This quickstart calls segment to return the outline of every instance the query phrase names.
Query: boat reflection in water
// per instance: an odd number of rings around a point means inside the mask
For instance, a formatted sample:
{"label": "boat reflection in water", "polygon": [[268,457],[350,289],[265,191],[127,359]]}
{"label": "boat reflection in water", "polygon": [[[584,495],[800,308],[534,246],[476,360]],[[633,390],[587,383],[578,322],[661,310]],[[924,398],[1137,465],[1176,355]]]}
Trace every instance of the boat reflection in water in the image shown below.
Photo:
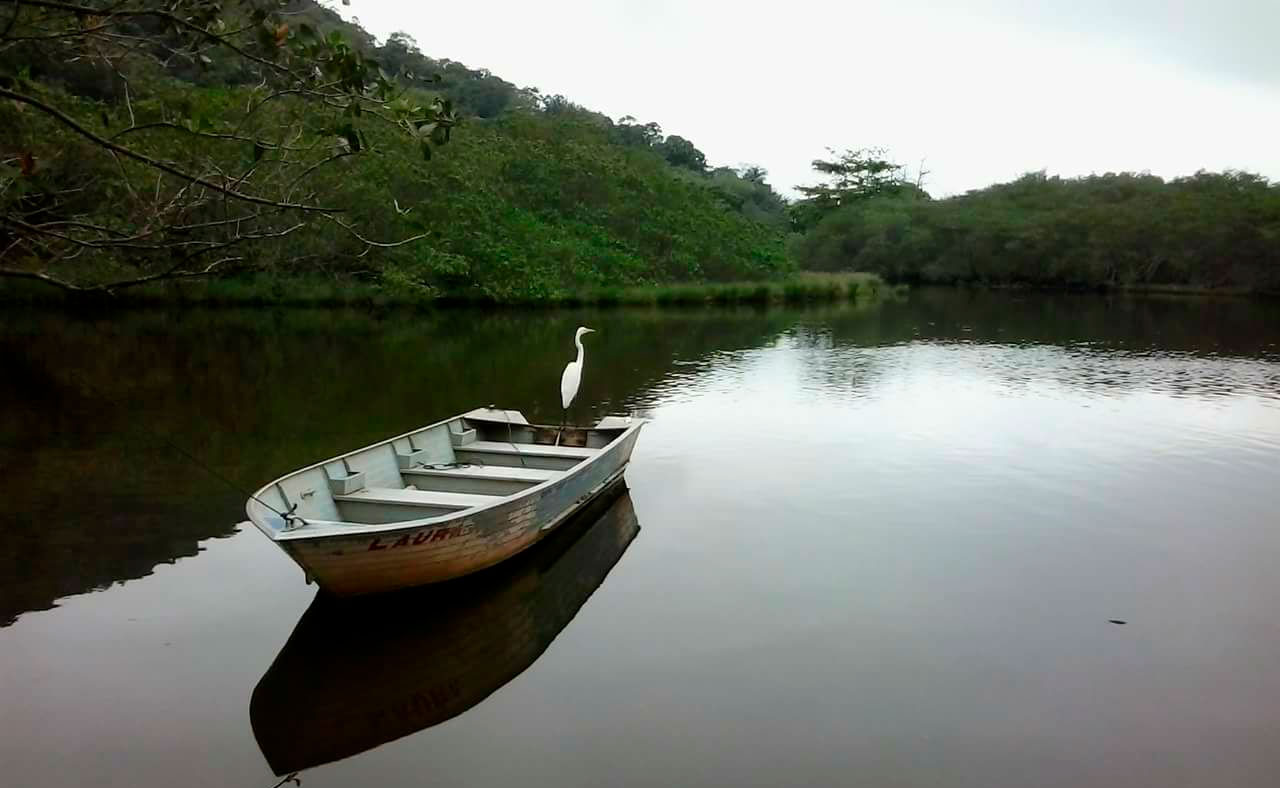
{"label": "boat reflection in water", "polygon": [[283,775],[351,756],[450,719],[472,708],[529,667],[561,632],[605,578],[640,530],[625,483],[621,480],[535,547],[494,569],[448,583],[377,597],[342,600],[319,593],[254,691],[250,704],[251,725],[260,748],[276,775]]}

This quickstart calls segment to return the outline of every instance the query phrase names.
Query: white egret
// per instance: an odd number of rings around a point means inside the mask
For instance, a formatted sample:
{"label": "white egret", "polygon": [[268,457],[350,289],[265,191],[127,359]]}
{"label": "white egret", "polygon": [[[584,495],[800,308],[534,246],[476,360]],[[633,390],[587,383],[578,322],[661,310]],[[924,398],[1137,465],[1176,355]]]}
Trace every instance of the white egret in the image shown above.
{"label": "white egret", "polygon": [[[576,332],[574,340],[577,348],[577,358],[566,366],[562,375],[561,386],[563,413],[561,431],[567,422],[567,412],[579,389],[584,361],[584,349],[582,343],[582,337],[588,333],[594,333],[596,330],[585,327],[579,327]],[[556,443],[557,446],[561,437],[558,431]]]}

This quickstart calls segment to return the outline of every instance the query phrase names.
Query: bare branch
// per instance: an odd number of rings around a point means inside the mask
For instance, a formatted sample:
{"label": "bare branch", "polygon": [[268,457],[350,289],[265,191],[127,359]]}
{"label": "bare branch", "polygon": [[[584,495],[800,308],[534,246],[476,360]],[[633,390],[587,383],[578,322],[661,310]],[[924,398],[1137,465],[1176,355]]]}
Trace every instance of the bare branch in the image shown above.
{"label": "bare branch", "polygon": [[37,228],[58,227],[72,227],[85,230],[96,231],[104,234],[111,235],[124,239],[136,239],[143,236],[134,236],[130,238],[124,232],[108,227],[72,220],[54,220],[56,221],[43,222],[33,226]]}
{"label": "bare branch", "polygon": [[64,11],[83,16],[95,17],[102,16],[125,16],[132,17],[147,16],[167,21],[200,35],[217,44],[226,47],[241,57],[269,68],[279,73],[295,77],[297,76],[285,66],[254,55],[234,44],[222,36],[167,11],[152,9],[113,9],[107,10],[48,0],[21,0],[25,5]]}
{"label": "bare branch", "polygon": [[2,259],[11,251],[25,240],[25,238],[19,235],[14,241],[7,246],[3,251],[0,251],[0,259]]}
{"label": "bare branch", "polygon": [[348,156],[355,155],[354,151],[347,150],[333,155],[327,158],[313,164],[296,177],[290,182],[285,190],[285,198],[290,199],[294,189],[298,184],[320,167],[337,160]]}
{"label": "bare branch", "polygon": [[263,218],[265,214],[261,212],[258,213],[218,220],[186,225],[176,225],[165,228],[166,232],[181,232],[227,225]]}
{"label": "bare branch", "polygon": [[124,95],[126,107],[129,115],[131,128],[136,126],[136,121],[131,100],[129,79],[117,69],[113,69],[117,75],[122,80],[124,88]]}
{"label": "bare branch", "polygon": [[153,250],[160,247],[152,245],[135,244],[121,241],[110,241],[102,242],[86,241],[39,227],[5,215],[0,215],[0,221],[30,233],[48,236],[71,244],[88,248],[103,248],[107,247],[136,249],[141,250]]}
{"label": "bare branch", "polygon": [[88,289],[40,272],[0,267],[0,276],[15,278],[33,279],[47,283],[68,291],[84,292]]}
{"label": "bare branch", "polygon": [[379,242],[368,239],[357,232],[352,226],[329,214],[324,214],[325,218],[329,219],[345,230],[358,240],[370,247],[385,248],[393,248],[406,245],[413,242],[427,237],[428,233],[423,233],[395,242]]}
{"label": "bare branch", "polygon": [[156,281],[206,276],[214,272],[217,267],[228,262],[244,260],[238,256],[221,258],[198,271],[183,270],[185,266],[197,257],[213,250],[222,249],[247,241],[283,237],[305,226],[302,222],[280,231],[240,236],[230,241],[191,253],[168,269],[152,274],[127,280],[91,285],[77,285],[42,272],[0,267],[0,276],[14,278],[25,278],[44,282],[68,291],[83,293],[100,292],[107,293]]}
{"label": "bare branch", "polygon": [[[6,42],[24,42],[47,41],[71,38],[81,38],[91,34],[109,29],[117,24],[116,22],[108,22],[94,27],[77,29],[73,31],[34,36],[14,36],[8,35],[8,29],[4,34],[0,34],[0,38]],[[15,21],[18,12],[15,7]],[[14,24],[12,19],[10,25]]]}
{"label": "bare branch", "polygon": [[338,212],[342,209],[328,208],[320,206],[283,203],[239,192],[189,174],[170,164],[139,153],[102,137],[90,131],[57,109],[37,99],[5,89],[0,87],[0,97],[5,97],[32,106],[49,115],[91,141],[105,148],[140,162],[148,166],[190,182],[204,186],[237,200],[278,208],[326,214]]}
{"label": "bare branch", "polygon": [[258,145],[268,150],[295,150],[297,149],[265,142],[249,137],[232,134],[196,131],[180,124],[162,121],[134,125],[122,130],[111,137],[112,141],[125,135],[140,131],[158,128],[165,128],[184,132],[191,135],[211,139],[238,141]]}
{"label": "bare branch", "polygon": [[[227,262],[243,260],[243,257],[236,256],[222,258],[209,264],[206,268],[198,271],[188,271],[173,269],[134,279],[94,286],[76,288],[83,291],[100,291],[110,293],[118,290],[158,281],[207,276],[214,272],[217,267]],[[4,273],[1,268],[0,273]]]}
{"label": "bare branch", "polygon": [[[336,86],[340,83],[330,82],[307,89],[297,88],[274,91],[259,102],[248,109],[236,128],[237,133],[241,130],[254,114],[263,106],[274,99],[289,95],[302,95],[306,94],[325,95],[330,94],[316,93]],[[265,81],[254,90],[266,85]],[[252,95],[249,100],[252,101]]]}
{"label": "bare branch", "polygon": [[0,40],[7,39],[14,27],[21,12],[20,4],[20,0],[14,0],[12,14],[5,27],[3,33],[0,33]]}

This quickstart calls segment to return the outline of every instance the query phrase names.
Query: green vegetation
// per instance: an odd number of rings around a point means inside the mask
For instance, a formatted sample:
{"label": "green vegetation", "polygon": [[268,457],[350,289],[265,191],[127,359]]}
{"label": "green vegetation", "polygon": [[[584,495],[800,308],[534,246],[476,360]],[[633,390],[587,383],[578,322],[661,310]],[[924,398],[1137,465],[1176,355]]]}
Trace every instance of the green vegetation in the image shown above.
{"label": "green vegetation", "polygon": [[392,221],[381,204],[388,194],[401,194],[400,204],[413,206],[411,213],[396,220],[415,222],[429,236],[421,243],[384,253],[381,273],[388,283],[435,294],[460,295],[503,301],[556,298],[585,288],[685,281],[717,281],[773,278],[787,271],[782,231],[751,219],[720,198],[705,176],[682,177],[655,151],[622,146],[610,141],[610,127],[586,112],[514,113],[494,121],[468,124],[445,154],[427,163],[390,151],[367,167],[377,175],[347,187],[367,190],[354,214],[369,227]]}
{"label": "green vegetation", "polygon": [[1078,288],[1131,288],[1177,292],[1212,289],[1257,292],[1280,292],[1280,185],[1245,172],[1203,173],[1166,182],[1152,175],[1113,174],[1067,180],[1038,173],[948,199],[936,200],[899,178],[854,189],[828,188],[794,207],[812,228],[791,247],[800,267],[811,270],[858,270],[875,272],[894,282]]}
{"label": "green vegetation", "polygon": [[796,277],[798,272],[872,272],[891,283],[1267,292],[1280,290],[1280,186],[1247,172],[1203,173],[1170,181],[1134,173],[1065,180],[1039,173],[953,198],[935,200],[880,148],[846,150],[812,163],[822,178],[790,203],[771,188],[761,167],[713,167],[692,141],[630,116],[614,120],[560,97],[520,88],[482,69],[429,57],[403,32],[382,43],[312,0],[35,0],[0,7],[0,278],[4,297],[32,298],[31,279],[47,294],[118,295],[137,289],[134,301],[173,299],[222,303],[724,303],[845,298],[849,284]]}
{"label": "green vegetation", "polygon": [[[145,306],[175,303],[192,306],[229,307],[241,306],[370,307],[478,306],[499,303],[516,306],[554,307],[577,306],[644,306],[832,302],[901,295],[905,287],[887,285],[880,277],[870,274],[801,274],[787,279],[750,282],[694,282],[647,285],[593,287],[546,296],[508,297],[500,301],[488,295],[473,293],[434,294],[415,288],[390,287],[373,280],[363,281],[344,276],[328,277],[266,273],[253,273],[233,277],[209,278],[180,282],[155,282],[128,289],[112,302],[121,305]],[[8,301],[46,304],[65,300],[68,295],[31,285],[10,285],[5,294]]]}
{"label": "green vegetation", "polygon": [[83,5],[24,1],[0,22],[0,159],[0,274],[37,280],[73,293],[120,293],[139,286],[155,294],[160,283],[212,275],[238,282],[231,289],[265,281],[322,290],[339,281],[357,293],[376,289],[400,301],[444,298],[498,302],[556,301],[603,288],[654,287],[671,283],[779,280],[787,275],[785,205],[758,168],[709,170],[704,155],[689,141],[631,117],[613,121],[560,97],[520,89],[485,71],[426,57],[407,34],[395,34],[383,45],[314,2],[189,0],[175,7],[150,0],[87,0]]}

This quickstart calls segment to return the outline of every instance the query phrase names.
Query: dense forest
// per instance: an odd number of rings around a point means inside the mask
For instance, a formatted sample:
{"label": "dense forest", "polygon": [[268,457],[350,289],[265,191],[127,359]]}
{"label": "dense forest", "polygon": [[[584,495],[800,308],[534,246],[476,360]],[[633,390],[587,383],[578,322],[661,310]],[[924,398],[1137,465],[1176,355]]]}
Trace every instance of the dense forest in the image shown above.
{"label": "dense forest", "polygon": [[[853,269],[878,273],[892,281],[937,284],[975,283],[988,285],[1085,288],[1184,286],[1280,292],[1280,186],[1245,172],[1201,173],[1168,181],[1149,174],[1120,173],[1068,179],[1033,172],[1017,180],[937,201],[899,177],[816,191],[795,207],[809,205],[809,225],[792,247],[800,266],[815,270]],[[867,155],[844,158],[854,171],[866,170]]]}
{"label": "dense forest", "polygon": [[21,3],[0,31],[0,156],[0,265],[7,274],[92,292],[193,276],[256,272],[355,277],[426,294],[467,293],[498,300],[537,298],[584,287],[690,281],[769,280],[787,272],[785,203],[758,168],[712,168],[692,142],[634,118],[611,119],[558,96],[519,88],[486,71],[425,56],[406,33],[380,43],[332,11],[309,1],[193,2],[170,4],[130,0],[99,4]]}
{"label": "dense forest", "polygon": [[196,277],[275,282],[320,278],[430,297],[446,295],[502,301],[553,299],[591,288],[702,282],[753,282],[784,279],[797,271],[870,272],[895,282],[1098,288],[1170,285],[1280,291],[1280,186],[1244,172],[1203,173],[1170,181],[1128,172],[1067,180],[1040,173],[946,199],[931,199],[922,173],[913,178],[880,148],[846,150],[813,162],[816,181],[784,200],[759,166],[713,167],[694,142],[632,117],[612,119],[559,96],[519,87],[485,70],[429,56],[404,32],[382,42],[313,0],[80,0],[31,0],[0,10],[0,282],[27,279],[69,292],[96,294]]}

